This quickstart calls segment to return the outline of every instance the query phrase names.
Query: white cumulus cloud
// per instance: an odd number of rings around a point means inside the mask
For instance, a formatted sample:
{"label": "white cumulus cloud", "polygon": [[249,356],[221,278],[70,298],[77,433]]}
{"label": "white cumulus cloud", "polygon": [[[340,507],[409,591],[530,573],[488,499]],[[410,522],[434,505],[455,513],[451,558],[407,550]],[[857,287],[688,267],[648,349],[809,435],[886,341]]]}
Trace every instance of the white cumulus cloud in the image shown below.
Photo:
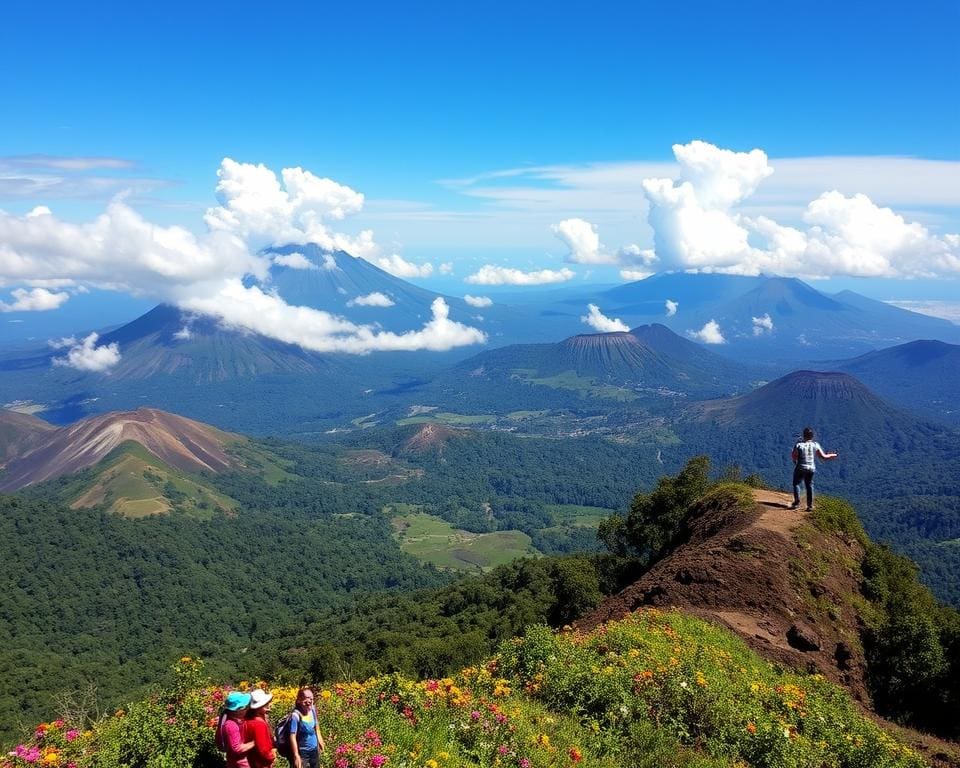
{"label": "white cumulus cloud", "polygon": [[581,321],[598,331],[603,333],[616,332],[626,332],[630,330],[628,326],[620,320],[603,315],[598,306],[594,304],[588,304],[588,315],[581,316]]}
{"label": "white cumulus cloud", "polygon": [[11,290],[11,294],[14,301],[10,303],[0,301],[0,312],[35,311],[47,311],[56,309],[69,299],[69,294],[65,292],[53,292],[43,288],[36,288],[30,289],[19,288]]}
{"label": "white cumulus cloud", "polygon": [[847,196],[836,190],[826,191],[808,205],[803,216],[805,229],[782,225],[767,216],[749,217],[738,209],[773,171],[764,152],[758,149],[745,153],[721,149],[700,140],[672,148],[680,166],[680,179],[648,178],[641,183],[649,205],[648,220],[654,231],[655,250],[662,268],[752,274],[771,273],[809,277],[840,275],[891,277],[927,277],[960,274],[960,234],[934,235],[919,223],[909,221],[889,208],[881,207],[861,192]]}
{"label": "white cumulus cloud", "polygon": [[263,291],[257,286],[244,286],[240,280],[225,283],[216,295],[184,301],[187,309],[203,314],[212,314],[219,317],[223,325],[252,331],[317,352],[342,352],[354,354],[366,354],[376,351],[408,351],[424,349],[443,352],[456,347],[486,342],[486,334],[475,328],[450,320],[448,307],[442,298],[435,299],[431,306],[432,318],[420,330],[398,333],[378,331],[370,326],[356,324],[327,312],[307,307],[288,305],[275,295]]}
{"label": "white cumulus cloud", "polygon": [[726,341],[719,325],[715,320],[711,319],[698,331],[689,331],[687,332],[690,337],[706,344],[724,344]]}
{"label": "white cumulus cloud", "polygon": [[665,302],[665,306],[666,316],[670,317],[676,315],[677,311],[678,311],[679,303],[668,298]]}
{"label": "white cumulus cloud", "polygon": [[556,270],[547,269],[525,272],[518,269],[487,264],[483,266],[475,273],[464,279],[467,283],[482,285],[511,285],[526,286],[566,282],[572,279],[577,274],[567,268]]}
{"label": "white cumulus cloud", "polygon": [[0,280],[9,283],[41,284],[45,281],[74,282],[167,299],[176,291],[232,274],[265,277],[269,266],[268,259],[252,254],[238,237],[220,231],[198,236],[179,226],[156,226],[121,201],[114,201],[95,220],[82,224],[68,223],[51,214],[19,217],[0,212]]}
{"label": "white cumulus cloud", "polygon": [[[328,251],[346,251],[403,277],[426,276],[432,272],[432,264],[412,265],[396,255],[383,256],[368,229],[353,237],[332,231],[327,224],[360,209],[364,196],[344,186],[299,169],[283,169],[282,182],[265,166],[245,165],[226,158],[221,166],[217,191],[221,206],[206,211],[207,233],[197,235],[183,227],[153,225],[122,200],[114,200],[92,221],[78,224],[65,222],[41,206],[21,217],[0,211],[0,285],[14,285],[14,300],[37,307],[61,300],[53,291],[62,287],[78,292],[93,287],[157,298],[194,313],[209,315],[229,327],[250,331],[317,351],[335,351],[362,354],[376,350],[447,349],[453,346],[480,343],[487,338],[481,331],[449,320],[446,304],[434,305],[432,319],[419,330],[401,334],[386,333],[308,308],[289,305],[280,297],[257,286],[268,282],[273,256],[254,251],[265,243],[313,241]],[[119,350],[112,345],[98,347],[88,338],[74,344],[58,364],[93,369],[119,359]],[[279,262],[301,269],[305,260],[290,254]],[[337,269],[335,256],[324,257],[323,269]]]}
{"label": "white cumulus cloud", "polygon": [[759,317],[752,317],[753,335],[758,336],[762,335],[765,333],[772,333],[774,326],[773,321],[769,313],[766,313]]}
{"label": "white cumulus cloud", "polygon": [[299,167],[282,169],[279,179],[271,169],[261,164],[240,163],[230,158],[224,158],[218,171],[219,181],[215,190],[220,206],[208,209],[204,218],[212,231],[228,231],[249,241],[264,245],[297,242],[315,242],[332,251],[336,246],[324,221],[339,220],[362,209],[365,196],[328,178],[321,178]]}
{"label": "white cumulus cloud", "polygon": [[491,298],[483,296],[473,296],[468,294],[464,296],[464,301],[469,305],[476,308],[485,308],[490,306],[494,303]]}
{"label": "white cumulus cloud", "polygon": [[397,254],[393,254],[388,256],[368,257],[369,261],[385,271],[397,277],[406,279],[413,278],[422,278],[429,277],[433,271],[433,265],[428,262],[419,265],[405,260]]}
{"label": "white cumulus cloud", "polygon": [[53,359],[54,365],[73,368],[85,372],[104,372],[120,362],[121,356],[118,344],[114,342],[106,345],[97,346],[98,334],[94,332],[80,341],[70,337],[54,343],[54,348],[67,348],[66,356]]}
{"label": "white cumulus cloud", "polygon": [[438,270],[440,274],[445,275],[449,275],[453,273],[454,267],[452,262],[444,262],[439,264]]}
{"label": "white cumulus cloud", "polygon": [[571,218],[562,221],[553,227],[554,234],[567,245],[569,252],[566,260],[571,263],[596,265],[605,264],[617,264],[616,256],[605,252],[600,242],[599,235],[594,225],[582,218]]}
{"label": "white cumulus cloud", "polygon": [[370,294],[359,296],[348,302],[348,306],[392,307],[396,303],[388,296],[381,292],[372,292]]}
{"label": "white cumulus cloud", "polygon": [[[272,262],[278,265],[287,267],[298,270],[315,270],[319,268],[301,253],[296,252],[288,254],[280,254],[273,256]],[[329,254],[324,255],[329,257]]]}

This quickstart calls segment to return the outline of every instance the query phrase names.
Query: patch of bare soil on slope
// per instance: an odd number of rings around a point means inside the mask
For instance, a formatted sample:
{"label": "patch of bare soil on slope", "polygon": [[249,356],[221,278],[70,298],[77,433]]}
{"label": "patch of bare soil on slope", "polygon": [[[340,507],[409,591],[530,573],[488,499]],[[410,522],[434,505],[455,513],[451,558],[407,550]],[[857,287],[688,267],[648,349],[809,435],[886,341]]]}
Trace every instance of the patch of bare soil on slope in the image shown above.
{"label": "patch of bare soil on slope", "polygon": [[746,510],[733,503],[706,509],[691,522],[688,541],[648,571],[643,577],[577,623],[587,629],[645,606],[678,607],[727,626],[765,657],[790,667],[819,673],[847,687],[859,701],[868,702],[863,654],[859,640],[859,622],[856,605],[859,588],[857,568],[863,553],[859,542],[817,532],[800,511],[789,509],[791,496],[771,491],[755,491],[753,508]]}
{"label": "patch of bare soil on slope", "polygon": [[689,523],[689,539],[635,582],[576,623],[578,628],[588,630],[646,606],[675,607],[730,628],[764,658],[790,668],[820,674],[846,688],[864,706],[864,712],[920,751],[935,766],[960,766],[958,745],[887,722],[872,712],[866,681],[866,665],[860,638],[862,623],[859,611],[865,604],[860,592],[859,566],[864,548],[853,538],[817,531],[806,513],[789,508],[793,497],[776,491],[754,490],[754,507],[746,509],[734,502],[707,507]]}

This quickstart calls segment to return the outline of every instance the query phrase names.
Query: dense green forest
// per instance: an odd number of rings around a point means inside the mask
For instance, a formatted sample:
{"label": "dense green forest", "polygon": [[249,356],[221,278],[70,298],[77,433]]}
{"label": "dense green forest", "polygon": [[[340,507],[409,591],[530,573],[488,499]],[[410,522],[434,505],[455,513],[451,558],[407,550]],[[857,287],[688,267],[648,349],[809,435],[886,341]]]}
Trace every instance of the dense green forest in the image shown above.
{"label": "dense green forest", "polygon": [[0,557],[6,565],[0,577],[0,667],[3,671],[0,699],[6,729],[18,719],[35,720],[52,693],[96,685],[108,701],[136,689],[182,653],[199,653],[218,660],[239,652],[266,628],[303,620],[316,610],[349,601],[359,594],[440,584],[449,579],[400,552],[391,537],[388,522],[384,518],[287,509],[282,515],[249,509],[234,517],[219,515],[206,522],[179,515],[133,521],[95,511],[72,510],[44,502],[0,496]]}
{"label": "dense green forest", "polygon": [[[615,510],[627,504],[634,490],[655,477],[655,461],[642,462],[604,441],[527,440],[496,433],[471,433],[417,453],[404,447],[417,428],[403,428],[381,435],[386,466],[371,469],[360,446],[302,446],[269,440],[264,446],[288,471],[278,482],[244,471],[203,478],[240,504],[236,513],[219,513],[204,521],[181,513],[133,521],[95,510],[70,510],[57,503],[63,493],[74,493],[83,476],[60,479],[13,497],[0,497],[0,554],[8,566],[0,580],[2,691],[6,727],[35,718],[55,692],[96,685],[107,702],[137,689],[180,653],[198,653],[227,668],[242,660],[242,649],[271,637],[278,627],[309,626],[321,612],[340,611],[360,598],[390,590],[398,592],[445,583],[454,577],[423,566],[398,548],[384,506],[398,502],[415,504],[462,527],[478,531],[519,529],[530,532],[542,552],[597,548],[592,529],[557,526],[549,504],[585,504]],[[515,632],[542,614],[520,610],[515,619],[504,615],[504,632]],[[382,475],[407,477],[396,485],[376,482]]]}
{"label": "dense green forest", "polygon": [[[434,443],[416,444],[417,426],[366,429],[310,446],[266,439],[258,447],[285,470],[268,478],[251,471],[204,476],[204,481],[239,504],[237,511],[201,520],[182,514],[130,521],[95,510],[66,510],[58,503],[64,490],[76,488],[77,478],[52,482],[2,501],[0,552],[7,564],[0,590],[3,683],[7,728],[35,716],[55,692],[96,684],[106,702],[139,687],[179,653],[202,653],[216,669],[244,668],[272,675],[356,676],[385,667],[429,675],[465,663],[533,621],[560,622],[571,614],[558,595],[604,593],[622,583],[624,561],[634,576],[645,560],[600,559],[595,582],[570,584],[570,566],[551,559],[517,563],[484,579],[450,587],[443,597],[408,596],[410,591],[449,583],[456,575],[425,567],[399,549],[386,510],[393,504],[411,505],[469,531],[524,530],[543,555],[596,551],[599,547],[593,528],[569,525],[557,516],[557,505],[576,505],[625,514],[637,489],[650,489],[663,473],[679,470],[696,446],[718,458],[719,473],[735,463],[775,481],[788,476],[789,465],[776,430],[729,431],[702,425],[681,430],[682,444],[660,445],[655,439],[618,442],[599,436],[553,439],[491,431],[445,430]],[[862,461],[837,464],[824,473],[822,485],[855,500],[869,531],[899,536],[898,547],[927,554],[931,536],[955,536],[957,470],[942,463],[951,446],[933,432],[922,448],[940,462],[913,476],[917,446],[905,439],[899,446],[901,465],[883,474],[879,468],[890,454],[840,442],[841,451],[859,450]],[[952,559],[921,561],[926,580],[939,568],[954,577]]]}

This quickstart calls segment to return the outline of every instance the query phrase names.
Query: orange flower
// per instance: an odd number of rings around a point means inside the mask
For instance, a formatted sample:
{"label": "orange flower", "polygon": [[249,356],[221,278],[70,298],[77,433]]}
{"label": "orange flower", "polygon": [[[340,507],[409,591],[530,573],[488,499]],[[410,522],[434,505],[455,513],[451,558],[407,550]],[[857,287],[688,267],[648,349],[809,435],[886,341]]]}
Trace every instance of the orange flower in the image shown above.
{"label": "orange flower", "polygon": [[751,734],[755,734],[757,729],[755,724],[752,722],[748,722],[746,726],[746,730]]}
{"label": "orange flower", "polygon": [[575,747],[571,747],[568,754],[572,762],[576,763],[582,761],[583,757],[582,753],[578,747],[574,746]]}

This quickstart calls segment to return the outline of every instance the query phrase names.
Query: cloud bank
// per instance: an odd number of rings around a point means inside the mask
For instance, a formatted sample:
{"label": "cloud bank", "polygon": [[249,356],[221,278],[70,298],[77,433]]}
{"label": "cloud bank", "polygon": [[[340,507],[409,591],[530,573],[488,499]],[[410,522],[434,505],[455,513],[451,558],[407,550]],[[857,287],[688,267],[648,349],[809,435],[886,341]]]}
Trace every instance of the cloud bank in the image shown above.
{"label": "cloud bank", "polygon": [[619,319],[610,318],[602,314],[598,306],[594,304],[588,304],[588,315],[581,316],[581,321],[598,331],[603,333],[618,332],[627,332],[631,329]]}
{"label": "cloud bank", "polygon": [[746,215],[739,209],[773,171],[764,152],[758,149],[745,153],[721,149],[704,141],[672,147],[680,168],[680,179],[648,178],[641,184],[649,205],[648,220],[654,232],[655,250],[661,269],[705,271],[753,275],[768,273],[813,278],[839,275],[885,277],[928,277],[960,274],[960,235],[935,236],[919,223],[909,221],[889,208],[879,206],[860,192],[848,197],[836,190],[824,192],[807,206],[803,214],[804,229],[781,225],[770,217]]}
{"label": "cloud bank", "polygon": [[670,317],[676,315],[677,311],[678,311],[679,303],[668,298],[665,302],[665,306],[666,316]]}
{"label": "cloud bank", "polygon": [[483,266],[475,273],[465,278],[465,282],[480,285],[508,285],[527,286],[558,283],[566,282],[574,278],[576,273],[567,268],[556,270],[547,269],[525,272],[518,269],[487,264]]}
{"label": "cloud bank", "polygon": [[[360,209],[364,196],[345,186],[298,168],[283,169],[279,178],[266,166],[238,163],[226,157],[218,174],[217,197],[221,205],[209,209],[204,217],[209,230],[199,236],[182,227],[153,225],[122,200],[115,198],[95,220],[80,225],[63,221],[42,205],[22,217],[0,212],[0,285],[20,286],[12,290],[13,303],[2,303],[6,311],[49,309],[67,299],[64,290],[79,291],[94,287],[156,298],[193,312],[212,316],[228,327],[251,331],[312,350],[361,354],[382,350],[443,349],[486,341],[483,332],[450,320],[445,302],[433,303],[432,318],[419,330],[399,334],[387,333],[317,310],[289,305],[280,297],[255,285],[268,282],[270,267],[275,263],[295,269],[320,269],[299,253],[275,257],[254,251],[265,244],[317,242],[321,247],[362,257],[401,277],[427,276],[433,271],[430,264],[413,265],[395,254],[383,256],[368,229],[353,237],[333,230],[331,224]],[[118,361],[120,350],[113,345],[97,347],[95,338],[86,337],[56,363],[90,371],[107,369]],[[336,259],[325,256],[322,269],[337,269]],[[384,298],[365,298],[385,307]]]}
{"label": "cloud bank", "polygon": [[288,305],[276,296],[262,291],[258,286],[246,287],[237,279],[223,285],[215,296],[191,298],[183,303],[186,309],[202,314],[217,314],[225,327],[248,330],[320,353],[340,352],[354,354],[366,354],[377,351],[409,351],[418,350],[445,351],[456,347],[486,342],[486,333],[449,319],[449,309],[442,297],[435,299],[431,306],[432,318],[420,330],[401,333],[378,331],[369,326],[355,324],[344,318],[308,307]]}

